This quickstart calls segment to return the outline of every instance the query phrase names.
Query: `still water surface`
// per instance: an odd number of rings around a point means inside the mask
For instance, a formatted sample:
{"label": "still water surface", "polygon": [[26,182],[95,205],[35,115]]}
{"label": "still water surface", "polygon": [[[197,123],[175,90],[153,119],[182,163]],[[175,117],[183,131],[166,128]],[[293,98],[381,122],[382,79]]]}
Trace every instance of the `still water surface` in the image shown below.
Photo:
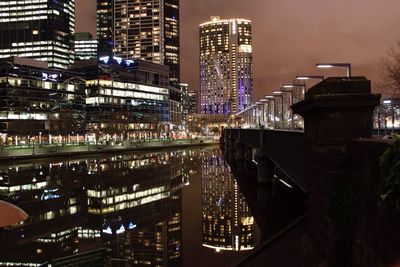
{"label": "still water surface", "polygon": [[0,166],[0,199],[14,203],[26,211],[30,217],[23,223],[3,229],[0,233],[0,265],[17,266],[47,266],[48,262],[55,266],[145,266],[231,266],[255,247],[260,241],[261,231],[238,185],[221,155],[218,147],[190,149],[138,154],[105,155],[79,159],[37,161],[6,166]]}

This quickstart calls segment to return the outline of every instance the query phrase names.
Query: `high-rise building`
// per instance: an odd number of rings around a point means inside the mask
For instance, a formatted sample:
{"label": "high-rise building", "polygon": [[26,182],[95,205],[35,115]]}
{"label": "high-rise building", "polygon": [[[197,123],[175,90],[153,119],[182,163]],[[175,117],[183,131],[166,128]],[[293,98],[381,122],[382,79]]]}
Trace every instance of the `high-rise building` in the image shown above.
{"label": "high-rise building", "polygon": [[169,89],[169,94],[170,98],[169,102],[170,120],[170,121],[174,127],[178,126],[182,124],[182,103],[181,105],[182,97],[182,92],[180,88],[176,88],[171,86]]}
{"label": "high-rise building", "polygon": [[5,145],[13,145],[27,144],[36,138],[39,144],[46,143],[62,142],[69,134],[83,134],[85,130],[85,93],[83,81],[75,78],[79,74],[65,70],[48,69],[46,62],[38,61],[31,59],[12,57],[14,58],[0,59],[0,144]]}
{"label": "high-rise building", "polygon": [[113,140],[130,139],[148,139],[159,138],[161,134],[167,130],[170,119],[170,91],[168,87],[168,67],[161,65],[139,60],[124,60],[118,57],[101,57],[99,61],[95,59],[76,62],[70,69],[75,72],[80,73],[85,81],[86,103],[86,125],[87,133],[99,140],[109,141],[112,137]]}
{"label": "high-rise building", "polygon": [[70,40],[70,36],[75,30],[75,0],[60,0],[56,1],[52,0],[2,0],[0,3],[0,58],[7,58],[13,56],[25,57],[32,58],[48,62],[48,67],[55,68],[67,68],[73,61],[72,44]]}
{"label": "high-rise building", "polygon": [[113,0],[97,0],[97,23],[96,27],[97,31],[97,38],[99,42],[98,49],[98,57],[108,56],[112,56],[113,42]]}
{"label": "high-rise building", "polygon": [[187,121],[187,117],[189,113],[190,104],[189,97],[189,85],[186,83],[180,83],[179,86],[180,86],[181,96],[181,110],[182,122],[186,127]]}
{"label": "high-rise building", "polygon": [[97,53],[98,43],[97,39],[93,38],[92,34],[91,34],[87,32],[80,32],[74,34],[74,49],[75,61],[90,59],[97,58]]}
{"label": "high-rise building", "polygon": [[179,0],[165,0],[161,1],[147,0],[97,0],[97,35],[99,39],[99,56],[109,56],[113,55],[128,59],[136,58],[160,64],[168,65],[170,70],[170,81],[172,85],[176,85],[180,81],[179,60]]}
{"label": "high-rise building", "polygon": [[243,110],[247,107],[251,105],[252,99],[253,82],[252,78],[253,74],[252,49],[252,30],[251,21],[244,19],[222,19],[218,17],[211,17],[211,20],[200,25],[200,113],[211,114],[233,114]]}
{"label": "high-rise building", "polygon": [[197,98],[198,96],[195,90],[190,88],[189,89],[188,93],[189,105],[189,109],[188,107],[189,112],[187,113],[192,114],[196,114],[197,112],[197,105],[198,101]]}
{"label": "high-rise building", "polygon": [[255,229],[255,221],[242,193],[240,192],[239,187],[232,174],[230,174],[228,165],[219,157],[212,157],[208,158],[203,158],[201,164],[202,211],[202,246],[213,249],[217,252],[226,251],[241,251],[250,250],[254,248],[255,237],[254,233]]}

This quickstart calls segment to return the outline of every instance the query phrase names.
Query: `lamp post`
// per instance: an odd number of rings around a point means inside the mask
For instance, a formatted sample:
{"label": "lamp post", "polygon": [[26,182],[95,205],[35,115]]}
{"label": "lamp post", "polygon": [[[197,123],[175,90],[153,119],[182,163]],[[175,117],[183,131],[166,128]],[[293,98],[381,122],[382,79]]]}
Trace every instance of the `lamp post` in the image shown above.
{"label": "lamp post", "polygon": [[300,76],[296,76],[296,80],[304,82],[301,84],[304,85],[304,91],[303,95],[305,96],[305,93],[307,89],[306,86],[306,81],[309,80],[317,80],[322,81],[324,80],[324,76],[316,75],[298,75]]}
{"label": "lamp post", "polygon": [[293,87],[290,85],[283,85],[281,88],[282,94],[283,92],[282,96],[285,93],[289,93],[289,102],[291,102],[287,104],[287,108],[288,107],[286,111],[288,111],[290,112],[289,116],[291,119],[291,128],[295,127],[294,126],[293,119],[293,113],[291,109],[291,105],[293,104]]}
{"label": "lamp post", "polygon": [[[292,84],[283,84],[281,88],[281,91],[288,92],[290,93],[290,107],[294,104],[304,99],[305,98],[306,86],[304,83],[296,83]],[[292,128],[294,128],[295,124],[295,117],[291,108],[290,108],[292,123],[291,122]],[[300,92],[300,96],[298,93],[296,92]],[[296,97],[296,102],[295,99],[294,94]],[[297,117],[296,120],[297,122]]]}
{"label": "lamp post", "polygon": [[300,75],[295,77],[297,78],[295,79],[300,80],[305,80],[318,79],[322,81],[323,79],[324,81],[324,76],[314,75]]}
{"label": "lamp post", "polygon": [[[276,127],[275,109],[276,108],[275,105],[275,102],[276,104],[274,96],[270,95],[268,95],[264,97],[266,98],[264,99],[268,100],[269,105],[268,118],[268,122],[270,119],[270,115],[271,117],[270,110],[274,111],[273,112],[273,117],[272,115],[273,120],[273,124],[272,128],[275,129]],[[270,102],[273,102],[273,104],[272,106]]]}
{"label": "lamp post", "polygon": [[251,121],[253,125],[256,125],[257,123],[257,104],[256,106],[255,104],[251,106]]}
{"label": "lamp post", "polygon": [[268,115],[267,117],[265,116],[266,112],[267,111],[269,114],[269,108],[267,105],[267,109],[265,108],[266,107],[264,106],[269,104],[269,100],[267,99],[261,99],[260,102],[262,103],[263,111],[262,116],[264,125],[265,123],[268,128]]}
{"label": "lamp post", "polygon": [[264,108],[262,104],[264,104],[260,101],[259,101],[255,103],[256,107],[256,117],[258,117],[258,126],[261,127],[261,108],[260,108],[262,105],[262,112],[264,112]]}
{"label": "lamp post", "polygon": [[[307,85],[298,83],[299,84],[283,84],[281,88],[281,90],[290,90],[301,89],[301,97],[298,97],[303,99],[306,91],[306,86]],[[291,105],[293,105],[295,103],[293,97],[291,100]],[[296,103],[298,102],[300,101],[296,101]]]}
{"label": "lamp post", "polygon": [[273,96],[276,97],[282,98],[281,99],[281,110],[280,114],[281,120],[281,127],[284,128],[284,121],[283,112],[284,108],[283,103],[283,92],[281,91],[273,91]]}
{"label": "lamp post", "polygon": [[343,67],[347,68],[347,77],[351,77],[352,76],[351,69],[351,64],[349,63],[317,63],[316,66],[318,68],[330,68],[339,67]]}

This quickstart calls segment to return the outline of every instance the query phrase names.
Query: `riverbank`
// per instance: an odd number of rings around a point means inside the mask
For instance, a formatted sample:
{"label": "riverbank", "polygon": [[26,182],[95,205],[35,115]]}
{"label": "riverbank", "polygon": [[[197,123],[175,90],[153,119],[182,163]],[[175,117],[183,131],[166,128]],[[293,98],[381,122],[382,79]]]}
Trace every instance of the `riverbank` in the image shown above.
{"label": "riverbank", "polygon": [[11,149],[0,151],[0,163],[22,160],[63,157],[99,154],[104,154],[124,152],[168,149],[175,148],[185,148],[195,146],[204,146],[219,145],[218,141],[209,138],[207,139],[196,139],[174,140],[167,140],[132,142],[127,141],[114,144],[109,144],[105,145],[101,144],[79,144],[61,145],[26,147]]}

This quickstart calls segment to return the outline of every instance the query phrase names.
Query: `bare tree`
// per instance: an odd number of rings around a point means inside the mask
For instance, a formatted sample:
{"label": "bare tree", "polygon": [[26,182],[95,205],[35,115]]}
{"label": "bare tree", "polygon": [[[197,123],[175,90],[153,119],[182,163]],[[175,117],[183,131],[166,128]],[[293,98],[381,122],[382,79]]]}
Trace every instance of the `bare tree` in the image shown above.
{"label": "bare tree", "polygon": [[382,77],[382,81],[379,85],[381,91],[385,92],[391,96],[396,97],[400,97],[400,40],[395,47],[392,47],[388,50],[387,55],[383,60],[382,67],[383,73]]}

